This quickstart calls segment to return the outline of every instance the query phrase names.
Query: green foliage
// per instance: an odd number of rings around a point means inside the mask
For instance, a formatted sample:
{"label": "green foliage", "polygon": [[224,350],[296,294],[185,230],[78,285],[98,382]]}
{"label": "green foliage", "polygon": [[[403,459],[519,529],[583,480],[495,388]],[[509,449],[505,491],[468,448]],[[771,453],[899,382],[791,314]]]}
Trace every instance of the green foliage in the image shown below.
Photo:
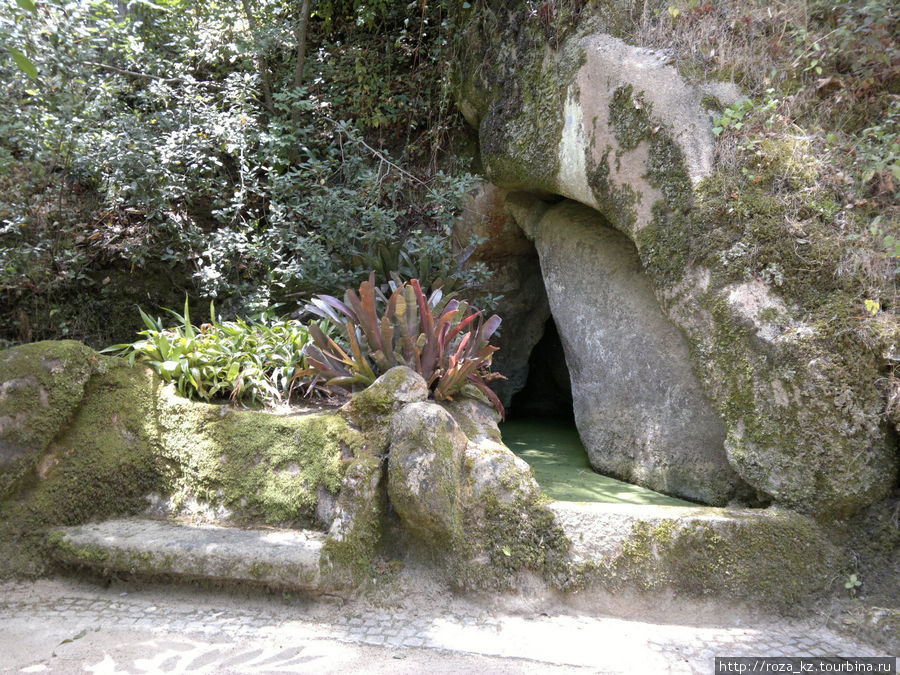
{"label": "green foliage", "polygon": [[875,124],[861,131],[855,146],[856,154],[855,164],[860,173],[860,183],[864,186],[870,186],[874,178],[879,181],[879,187],[883,186],[889,191],[893,191],[893,199],[900,199],[900,97],[896,97],[882,119]]}
{"label": "green foliage", "polygon": [[[900,237],[885,232],[881,226],[882,216],[878,215],[872,222],[869,227],[869,232],[873,239],[883,250],[885,254],[892,262],[896,263],[900,262]],[[900,274],[900,267],[895,267],[894,274]]]}
{"label": "green foliage", "polygon": [[457,256],[448,256],[439,254],[444,241],[436,236],[422,235],[414,239],[378,245],[373,253],[359,255],[359,262],[373,271],[375,275],[375,280],[383,291],[387,291],[392,281],[396,285],[415,278],[419,280],[425,291],[432,293],[440,289],[445,296],[475,287],[486,272],[484,262],[467,267],[467,262],[478,245],[472,243]]}
{"label": "green foliage", "polygon": [[182,396],[207,400],[229,396],[233,402],[260,402],[266,405],[276,405],[290,400],[296,385],[295,372],[306,367],[303,351],[310,339],[309,329],[299,321],[274,318],[270,311],[262,313],[254,319],[216,322],[214,308],[210,307],[211,322],[198,328],[191,324],[187,299],[183,315],[167,309],[178,321],[179,325],[167,329],[160,318],[153,318],[140,309],[140,314],[147,328],[139,334],[145,338],[132,344],[118,344],[103,350],[116,352],[133,364],[137,360],[150,365],[166,382],[174,382]]}
{"label": "green foliage", "polygon": [[795,31],[794,67],[811,76],[830,78],[837,77],[845,93],[857,99],[867,98],[892,82],[900,73],[900,54],[895,39],[900,32],[900,13],[895,2],[891,0],[850,0],[838,4],[821,1],[813,3],[812,15],[825,30],[811,31],[802,26]]}
{"label": "green foliage", "polygon": [[715,120],[713,129],[713,133],[717,136],[721,135],[724,131],[730,128],[739,131],[743,126],[743,119],[751,110],[753,106],[752,102],[748,99],[742,99],[742,100],[725,109],[723,115]]}
{"label": "green foliage", "polygon": [[764,99],[757,103],[749,99],[742,99],[724,110],[723,115],[714,121],[713,131],[714,135],[719,136],[727,130],[739,131],[744,127],[746,117],[751,114],[765,118],[765,128],[771,128],[774,121],[772,115],[780,102],[774,96],[775,90],[771,88],[766,90]]}
{"label": "green foliage", "polygon": [[352,388],[357,385],[370,385],[380,375],[398,364],[415,369],[424,379],[436,400],[450,400],[461,395],[467,385],[472,384],[488,397],[502,415],[504,406],[485,383],[500,376],[489,372],[492,354],[498,349],[488,343],[502,321],[497,314],[482,322],[480,312],[473,310],[468,303],[448,298],[439,288],[426,298],[418,279],[394,285],[389,297],[376,287],[373,273],[360,285],[358,295],[352,288],[346,291],[343,302],[332,296],[320,295],[313,298],[306,310],[340,326],[349,346],[349,353],[312,323],[309,327],[313,342],[306,350],[309,374],[324,378],[328,384]]}
{"label": "green foliage", "polygon": [[14,48],[10,47],[9,50],[17,66],[27,75],[34,80],[38,80],[38,72],[31,60],[21,52]]}
{"label": "green foliage", "polygon": [[[461,166],[441,159],[450,131],[460,120],[452,105],[447,55],[454,47],[455,3],[434,1],[414,10],[404,3],[324,1],[314,3],[302,87],[293,86],[299,21],[295,5],[279,0],[251,2],[257,29],[250,31],[240,3],[186,5],[180,2],[132,3],[125,7],[107,0],[79,4],[48,0],[35,12],[24,7],[0,16],[0,43],[14,46],[35,72],[7,58],[0,67],[0,239],[0,336],[10,341],[58,337],[62,329],[56,298],[111,295],[115,289],[103,286],[112,271],[157,275],[161,267],[171,269],[175,297],[151,299],[151,310],[176,302],[185,290],[193,297],[214,298],[226,316],[257,312],[274,303],[302,302],[316,292],[335,292],[364,280],[371,266],[363,262],[381,246],[405,241],[410,251],[436,261],[452,256],[447,236],[459,197],[471,180]],[[271,80],[272,108],[263,99],[264,79]],[[94,341],[75,330],[68,335]]]}

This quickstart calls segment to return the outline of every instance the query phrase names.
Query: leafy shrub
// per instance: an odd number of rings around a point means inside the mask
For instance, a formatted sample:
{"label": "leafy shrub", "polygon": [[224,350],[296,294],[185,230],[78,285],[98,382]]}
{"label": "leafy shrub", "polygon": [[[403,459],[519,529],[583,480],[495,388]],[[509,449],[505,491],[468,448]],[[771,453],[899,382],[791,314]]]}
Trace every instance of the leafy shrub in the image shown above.
{"label": "leafy shrub", "polygon": [[[188,397],[208,400],[229,396],[233,402],[258,402],[272,406],[288,401],[296,388],[295,372],[306,367],[303,351],[310,339],[309,329],[299,321],[274,318],[269,311],[253,319],[218,322],[214,319],[198,328],[191,324],[187,300],[183,316],[167,309],[180,322],[176,327],[164,328],[161,318],[155,319],[138,309],[147,328],[139,334],[145,338],[132,344],[121,344],[108,347],[104,352],[116,352],[133,363],[137,360],[150,366],[166,381],[175,383],[179,392]],[[215,318],[215,309],[211,306],[210,315]],[[318,325],[315,329],[325,335]]]}
{"label": "leafy shrub", "polygon": [[[804,72],[814,76],[829,78],[839,78],[841,91],[857,99],[865,99],[892,85],[900,73],[900,53],[896,38],[900,24],[900,12],[893,0],[846,0],[840,3],[818,0],[811,5],[812,16],[821,24],[820,32],[829,31],[815,36],[801,29],[797,32],[794,64],[801,66]],[[823,80],[819,86],[830,83]]]}
{"label": "leafy shrub", "polygon": [[498,349],[488,343],[502,321],[496,314],[486,320],[467,303],[444,295],[440,288],[426,298],[417,279],[397,285],[393,282],[393,291],[388,297],[376,287],[374,271],[360,286],[358,293],[351,289],[345,291],[344,302],[330,295],[316,295],[306,309],[313,314],[328,319],[341,328],[349,346],[349,353],[314,324],[310,324],[311,343],[306,349],[308,373],[325,379],[328,384],[351,388],[372,383],[380,374],[397,365],[405,365],[417,371],[425,380],[435,400],[450,400],[461,395],[468,384],[483,392],[503,416],[504,410],[500,401],[487,385],[489,381],[503,376],[489,371],[492,355]]}
{"label": "leafy shrub", "polygon": [[88,295],[114,307],[116,270],[143,277],[173,277],[172,289],[138,301],[152,313],[177,303],[185,290],[193,297],[213,298],[226,317],[252,314],[276,303],[303,302],[316,292],[337,293],[364,280],[372,267],[363,261],[380,246],[406,240],[419,259],[448,259],[452,252],[447,236],[458,198],[471,181],[460,162],[437,158],[453,124],[460,123],[447,88],[457,2],[425,2],[413,21],[407,3],[330,0],[316,1],[302,86],[295,86],[298,3],[270,0],[248,3],[257,21],[249,31],[243,3],[205,4],[46,0],[33,12],[14,4],[0,16],[0,42],[27,56],[37,72],[36,80],[7,58],[0,65],[0,341],[76,337],[94,344],[124,341],[137,326],[122,326],[114,336],[95,334],[63,301]]}

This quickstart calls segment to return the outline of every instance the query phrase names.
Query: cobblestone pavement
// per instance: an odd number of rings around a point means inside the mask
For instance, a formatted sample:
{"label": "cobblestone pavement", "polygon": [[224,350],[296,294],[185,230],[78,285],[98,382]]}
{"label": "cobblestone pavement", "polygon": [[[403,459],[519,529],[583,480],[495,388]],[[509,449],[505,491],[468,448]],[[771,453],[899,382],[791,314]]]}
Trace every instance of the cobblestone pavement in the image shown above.
{"label": "cobblestone pavement", "polygon": [[727,626],[688,626],[555,611],[549,614],[499,612],[471,603],[436,603],[431,607],[401,610],[322,601],[285,601],[277,597],[240,598],[178,587],[164,588],[122,584],[109,588],[72,580],[55,580],[29,584],[0,584],[0,670],[7,672],[395,672],[540,672],[661,673],[713,673],[713,656],[878,656],[875,650],[825,629],[800,622],[771,620]]}

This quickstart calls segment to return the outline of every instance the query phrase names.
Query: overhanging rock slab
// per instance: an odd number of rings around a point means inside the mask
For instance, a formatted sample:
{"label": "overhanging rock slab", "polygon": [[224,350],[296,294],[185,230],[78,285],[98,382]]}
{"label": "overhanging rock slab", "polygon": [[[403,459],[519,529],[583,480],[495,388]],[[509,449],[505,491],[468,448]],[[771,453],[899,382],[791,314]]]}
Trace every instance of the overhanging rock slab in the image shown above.
{"label": "overhanging rock slab", "polygon": [[583,571],[586,585],[612,591],[629,589],[653,592],[668,592],[696,598],[710,597],[781,607],[802,603],[826,589],[837,577],[843,561],[841,555],[811,518],[782,509],[752,509],[706,508],[597,503],[555,502],[549,506],[572,544],[570,555],[573,563]]}
{"label": "overhanging rock slab", "polygon": [[253,583],[294,589],[313,590],[320,586],[319,560],[326,534],[304,530],[244,529],[192,525],[142,519],[124,519],[57,529],[51,533],[50,540],[55,556],[60,562],[103,570],[124,572],[142,575],[167,575],[220,582]]}

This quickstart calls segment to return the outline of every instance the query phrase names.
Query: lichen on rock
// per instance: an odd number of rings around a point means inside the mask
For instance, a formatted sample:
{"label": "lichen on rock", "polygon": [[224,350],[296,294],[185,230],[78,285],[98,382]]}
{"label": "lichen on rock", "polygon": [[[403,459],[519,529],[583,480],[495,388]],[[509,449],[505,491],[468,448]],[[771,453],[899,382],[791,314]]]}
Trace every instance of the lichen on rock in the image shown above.
{"label": "lichen on rock", "polygon": [[464,541],[461,516],[461,477],[463,457],[467,441],[466,437],[450,414],[437,404],[428,402],[409,403],[395,414],[391,421],[391,442],[388,460],[388,495],[405,528],[413,538],[439,554],[457,554]]}

